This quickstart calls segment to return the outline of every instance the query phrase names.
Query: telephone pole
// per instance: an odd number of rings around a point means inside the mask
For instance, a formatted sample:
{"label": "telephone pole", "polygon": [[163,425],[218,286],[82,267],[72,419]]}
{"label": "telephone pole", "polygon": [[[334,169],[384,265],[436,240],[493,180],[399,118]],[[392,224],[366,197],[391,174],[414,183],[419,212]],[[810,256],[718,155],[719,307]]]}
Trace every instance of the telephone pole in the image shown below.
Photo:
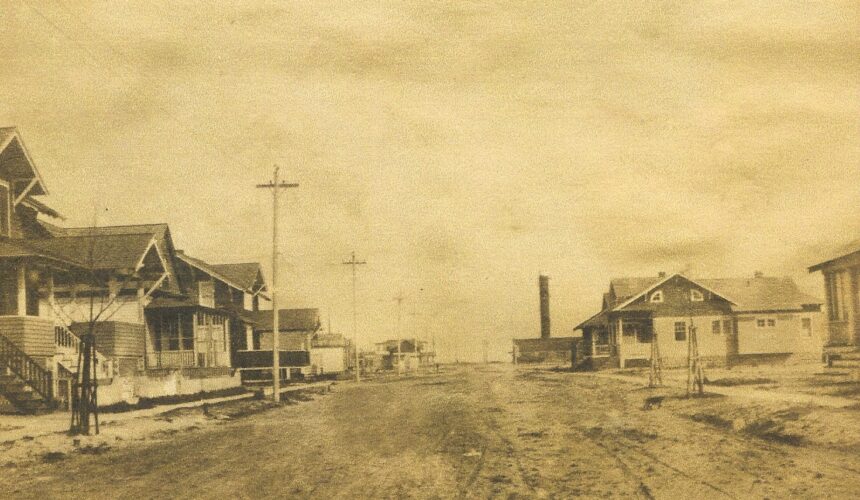
{"label": "telephone pole", "polygon": [[273,226],[272,249],[272,286],[271,293],[273,312],[273,340],[272,344],[273,362],[272,372],[273,378],[273,402],[280,402],[280,370],[279,347],[279,313],[277,301],[277,278],[278,274],[277,270],[278,254],[278,221],[279,193],[281,189],[296,188],[300,185],[296,183],[289,183],[279,180],[279,166],[274,166],[273,178],[268,184],[259,184],[255,187],[263,189],[271,189],[273,196]]}
{"label": "telephone pole", "polygon": [[359,353],[357,339],[357,324],[356,301],[356,266],[361,265],[366,265],[367,261],[357,261],[353,250],[350,260],[342,262],[343,265],[350,265],[352,268],[352,298],[353,320],[353,341],[355,353],[354,355],[355,365],[355,376],[356,382],[360,382],[360,366]]}
{"label": "telephone pole", "polygon": [[403,373],[402,367],[401,340],[400,324],[401,326],[401,308],[402,302],[405,298],[401,291],[394,299],[397,303],[397,317],[396,330],[397,352],[397,369],[399,375]]}

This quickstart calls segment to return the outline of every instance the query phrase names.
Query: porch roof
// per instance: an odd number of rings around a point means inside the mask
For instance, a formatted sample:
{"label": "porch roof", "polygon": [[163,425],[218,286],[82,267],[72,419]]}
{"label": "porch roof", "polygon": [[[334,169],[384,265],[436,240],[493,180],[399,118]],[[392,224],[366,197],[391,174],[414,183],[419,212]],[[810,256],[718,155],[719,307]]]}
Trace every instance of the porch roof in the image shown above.
{"label": "porch roof", "polygon": [[0,259],[36,259],[45,260],[66,267],[81,268],[80,264],[48,252],[33,248],[26,243],[27,240],[6,240],[0,240]]}
{"label": "porch roof", "polygon": [[601,326],[604,326],[608,324],[608,316],[611,309],[604,309],[580,324],[575,327],[574,330],[580,330],[586,328],[593,328]]}
{"label": "porch roof", "polygon": [[155,237],[151,234],[123,234],[76,236],[72,236],[25,240],[27,245],[37,250],[77,264],[81,268],[98,270],[127,269],[139,270],[145,266],[163,272],[165,268],[163,259],[155,244]]}

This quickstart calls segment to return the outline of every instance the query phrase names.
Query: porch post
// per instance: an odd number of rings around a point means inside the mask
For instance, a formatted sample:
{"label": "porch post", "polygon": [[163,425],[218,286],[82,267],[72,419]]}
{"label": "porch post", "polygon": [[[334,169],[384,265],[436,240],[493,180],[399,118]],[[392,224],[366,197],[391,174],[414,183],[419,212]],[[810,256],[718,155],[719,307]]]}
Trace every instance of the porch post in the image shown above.
{"label": "porch post", "polygon": [[593,358],[596,354],[596,347],[597,343],[596,340],[597,336],[595,333],[596,328],[591,330],[591,355]]}
{"label": "porch post", "polygon": [[619,318],[617,325],[617,333],[616,337],[617,343],[620,368],[623,369],[625,368],[625,360],[623,352],[623,345],[624,341],[623,339],[624,335],[623,328],[623,323],[622,318]]}
{"label": "porch post", "polygon": [[49,315],[52,318],[56,318],[56,306],[55,299],[54,280],[54,276],[53,269],[48,269],[46,282],[49,307],[50,308]]}
{"label": "porch post", "polygon": [[246,348],[247,351],[254,350],[253,337],[253,329],[251,326],[245,325]]}
{"label": "porch post", "polygon": [[26,316],[27,310],[26,276],[26,266],[22,261],[17,268],[17,316]]}

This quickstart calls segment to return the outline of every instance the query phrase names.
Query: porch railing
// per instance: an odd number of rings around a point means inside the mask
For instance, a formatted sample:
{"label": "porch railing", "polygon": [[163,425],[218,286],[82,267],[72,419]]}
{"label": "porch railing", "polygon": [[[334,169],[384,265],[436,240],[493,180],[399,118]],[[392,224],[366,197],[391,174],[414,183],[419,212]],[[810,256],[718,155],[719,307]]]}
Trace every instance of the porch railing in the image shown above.
{"label": "porch railing", "polygon": [[183,350],[181,351],[156,351],[147,354],[147,368],[177,368],[196,367],[195,351],[191,350]]}
{"label": "porch railing", "polygon": [[606,357],[610,356],[612,347],[608,344],[594,344],[592,347],[592,355],[596,357],[598,356],[602,357]]}
{"label": "porch railing", "polygon": [[10,370],[23,380],[47,401],[53,400],[53,390],[52,373],[41,366],[20,349],[12,342],[0,334],[0,364]]}
{"label": "porch railing", "polygon": [[[73,356],[80,354],[82,341],[78,336],[67,327],[61,324],[54,325],[55,345]],[[96,354],[97,366],[101,366],[101,377],[110,377],[114,375],[114,366],[113,361],[105,356],[96,349]],[[73,368],[77,371],[77,366],[67,368]],[[73,362],[77,363],[77,358]]]}
{"label": "porch railing", "polygon": [[55,344],[59,347],[66,348],[72,350],[76,353],[80,351],[80,339],[66,327],[61,325],[55,325],[54,329],[55,337]]}

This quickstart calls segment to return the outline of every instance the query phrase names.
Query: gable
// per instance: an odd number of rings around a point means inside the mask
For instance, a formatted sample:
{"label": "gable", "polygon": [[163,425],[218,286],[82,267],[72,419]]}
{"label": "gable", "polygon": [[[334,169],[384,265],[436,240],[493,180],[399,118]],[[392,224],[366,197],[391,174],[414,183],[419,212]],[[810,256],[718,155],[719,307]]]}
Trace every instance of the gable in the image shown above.
{"label": "gable", "polygon": [[47,190],[40,174],[36,168],[15,127],[0,128],[0,178],[9,183],[12,191],[13,200],[28,195],[42,195],[47,194]]}
{"label": "gable", "polygon": [[[732,306],[731,301],[707,287],[680,275],[674,275],[664,282],[651,288],[626,305],[615,310],[618,311],[645,311],[650,312],[656,316],[669,316],[700,315],[712,313],[722,314],[730,311]],[[662,301],[658,302],[653,301],[656,294],[662,296]],[[692,300],[698,297],[702,300]]]}

